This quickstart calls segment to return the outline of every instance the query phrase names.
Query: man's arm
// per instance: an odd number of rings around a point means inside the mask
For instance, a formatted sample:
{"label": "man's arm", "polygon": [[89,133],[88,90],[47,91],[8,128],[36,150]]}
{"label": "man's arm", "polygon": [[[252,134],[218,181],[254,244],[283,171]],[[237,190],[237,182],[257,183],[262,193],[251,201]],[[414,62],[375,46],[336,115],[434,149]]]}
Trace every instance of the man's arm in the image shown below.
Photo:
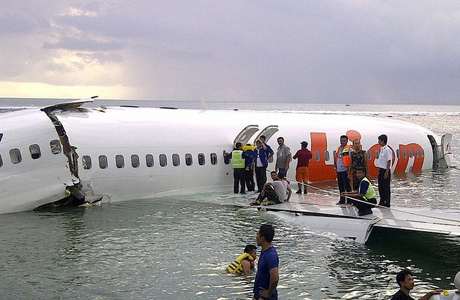
{"label": "man's arm", "polygon": [[292,194],[292,190],[290,186],[288,185],[287,184],[288,196],[286,200],[284,201],[287,202],[289,201]]}
{"label": "man's arm", "polygon": [[[342,192],[341,194],[342,196],[357,197],[362,197],[366,194],[360,194],[358,189],[358,191],[346,192]],[[365,191],[367,191],[368,185],[369,184],[365,181],[361,181],[360,186],[360,190]]]}
{"label": "man's arm", "polygon": [[367,151],[365,151],[364,154],[364,160],[366,171],[366,176],[369,176],[368,157]]}
{"label": "man's arm", "polygon": [[387,163],[386,169],[384,175],[384,179],[387,179],[389,176],[390,168],[391,164],[391,160],[388,160]]}
{"label": "man's arm", "polygon": [[268,152],[267,159],[270,159],[274,154],[274,153],[270,146],[266,145],[267,149],[267,154]]}
{"label": "man's arm", "polygon": [[249,274],[251,268],[250,266],[250,262],[247,260],[242,260],[241,263],[240,263],[243,268],[243,271],[246,278]]}
{"label": "man's arm", "polygon": [[260,295],[265,298],[269,298],[274,292],[276,290],[279,279],[279,274],[278,267],[274,268],[273,268],[269,271],[270,277],[270,281],[269,288],[270,289],[266,290],[261,287],[260,288]]}
{"label": "man's arm", "polygon": [[431,291],[427,293],[427,294],[420,298],[418,299],[421,300],[428,300],[432,297],[431,296],[439,294],[444,290],[440,289],[437,289],[432,291]]}
{"label": "man's arm", "polygon": [[289,152],[287,156],[286,167],[286,171],[289,170],[289,165],[292,160],[292,155],[290,151]]}

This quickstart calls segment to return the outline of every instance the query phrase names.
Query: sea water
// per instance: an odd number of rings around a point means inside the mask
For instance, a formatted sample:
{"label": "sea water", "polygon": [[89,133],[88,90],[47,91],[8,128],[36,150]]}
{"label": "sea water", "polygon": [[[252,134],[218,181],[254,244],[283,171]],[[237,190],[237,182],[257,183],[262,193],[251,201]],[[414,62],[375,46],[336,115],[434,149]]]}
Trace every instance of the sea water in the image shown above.
{"label": "sea water", "polygon": [[[319,232],[283,221],[275,216],[255,209],[240,208],[230,205],[232,193],[218,195],[200,194],[133,201],[88,208],[80,208],[55,211],[28,212],[0,215],[0,299],[251,299],[253,281],[225,273],[225,266],[239,255],[246,244],[255,244],[255,235],[261,223],[272,223],[276,229],[274,244],[280,256],[280,279],[278,287],[280,299],[389,299],[398,288],[394,276],[402,268],[409,268],[416,274],[416,286],[411,294],[415,298],[434,288],[452,289],[453,276],[460,270],[460,239],[439,237],[428,234],[412,234],[377,231],[367,244],[360,244],[329,233]],[[460,150],[460,106],[411,106],[279,104],[197,103],[178,102],[173,103],[148,102],[148,106],[174,106],[186,108],[230,109],[279,110],[288,113],[295,111],[321,111],[327,113],[339,112],[405,120],[429,128],[439,135],[448,132],[453,134],[452,150],[457,158]],[[460,209],[460,172],[456,168],[393,176],[392,184],[392,204],[403,206],[425,206],[443,209]],[[320,187],[336,191],[335,182],[325,182]],[[289,145],[294,152],[297,145]]]}

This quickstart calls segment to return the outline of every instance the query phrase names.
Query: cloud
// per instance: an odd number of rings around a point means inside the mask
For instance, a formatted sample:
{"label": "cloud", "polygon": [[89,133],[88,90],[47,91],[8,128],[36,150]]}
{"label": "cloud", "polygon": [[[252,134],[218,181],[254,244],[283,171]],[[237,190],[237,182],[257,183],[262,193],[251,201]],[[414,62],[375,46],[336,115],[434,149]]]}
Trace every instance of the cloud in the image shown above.
{"label": "cloud", "polygon": [[58,1],[45,0],[26,10],[19,9],[27,2],[19,0],[0,11],[0,30],[4,42],[0,50],[0,80],[20,82],[40,82],[65,86],[90,84],[117,88],[125,86],[131,98],[152,99],[246,101],[356,103],[457,103],[460,92],[460,40],[456,36],[460,29],[460,7],[456,1],[429,2],[409,1],[284,1],[226,1],[222,2],[206,1]]}
{"label": "cloud", "polygon": [[62,37],[56,42],[46,42],[42,45],[44,49],[61,49],[81,51],[84,50],[95,52],[102,51],[112,51],[119,50],[123,48],[123,43],[118,41],[101,41],[90,38],[80,38]]}

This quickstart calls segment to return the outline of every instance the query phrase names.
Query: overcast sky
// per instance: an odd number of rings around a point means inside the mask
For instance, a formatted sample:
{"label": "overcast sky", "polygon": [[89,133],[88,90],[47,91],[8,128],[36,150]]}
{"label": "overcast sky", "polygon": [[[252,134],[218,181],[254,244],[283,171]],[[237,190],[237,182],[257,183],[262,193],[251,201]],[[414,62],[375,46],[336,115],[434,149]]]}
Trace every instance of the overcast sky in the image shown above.
{"label": "overcast sky", "polygon": [[352,1],[262,0],[258,1],[128,0],[109,1],[51,0],[0,0],[0,97],[76,98],[97,95],[104,99],[204,100],[211,101],[342,103],[460,104],[460,1],[403,1]]}

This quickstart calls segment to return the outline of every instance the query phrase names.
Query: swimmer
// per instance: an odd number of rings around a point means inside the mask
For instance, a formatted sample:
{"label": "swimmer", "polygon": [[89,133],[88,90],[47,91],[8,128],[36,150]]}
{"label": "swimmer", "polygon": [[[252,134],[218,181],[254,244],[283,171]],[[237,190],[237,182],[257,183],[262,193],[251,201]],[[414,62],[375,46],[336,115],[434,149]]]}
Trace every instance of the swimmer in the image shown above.
{"label": "swimmer", "polygon": [[257,247],[254,245],[247,245],[244,250],[243,254],[242,254],[235,259],[227,268],[227,272],[234,274],[244,274],[246,278],[249,275],[250,271],[254,269],[254,261],[256,258],[257,251]]}

